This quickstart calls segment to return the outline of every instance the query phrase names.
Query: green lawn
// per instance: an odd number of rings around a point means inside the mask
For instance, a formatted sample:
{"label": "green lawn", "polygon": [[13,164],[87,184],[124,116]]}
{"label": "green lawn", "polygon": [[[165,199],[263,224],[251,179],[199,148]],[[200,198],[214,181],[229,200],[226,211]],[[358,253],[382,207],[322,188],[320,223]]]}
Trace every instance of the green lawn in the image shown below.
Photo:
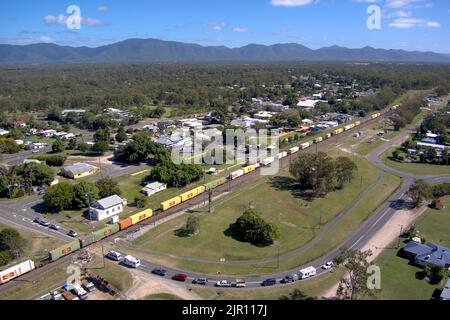
{"label": "green lawn", "polygon": [[[322,210],[322,221],[325,225],[339,212],[346,207],[361,193],[378,178],[380,172],[366,161],[358,160],[360,171],[353,181],[345,190],[332,193],[327,198],[311,201],[309,209],[301,208],[305,201],[294,197],[289,190],[277,190],[270,185],[268,178],[260,178],[249,186],[244,186],[235,191],[232,195],[224,197],[214,203],[215,211],[210,215],[200,217],[200,233],[196,236],[188,238],[180,238],[173,233],[185,222],[186,217],[176,218],[150,231],[133,243],[137,250],[143,249],[183,256],[201,257],[218,261],[217,263],[202,263],[151,256],[161,262],[183,269],[196,271],[210,274],[220,270],[229,274],[249,274],[256,275],[286,270],[311,261],[335,247],[347,237],[348,233],[371,215],[399,185],[400,179],[385,173],[370,194],[371,201],[362,201],[355,207],[327,234],[311,249],[301,254],[280,261],[280,265],[274,262],[257,265],[220,265],[218,260],[224,257],[228,260],[256,259],[277,256],[278,246],[261,248],[239,242],[228,236],[224,232],[250,204],[260,211],[264,218],[280,226],[282,236],[279,242],[281,253],[291,251],[302,246],[311,240],[325,226],[319,226],[320,210]],[[362,185],[360,175],[363,175]],[[141,250],[137,254],[144,254]]]}
{"label": "green lawn", "polygon": [[[380,266],[382,274],[382,291],[374,298],[379,299],[402,300],[428,300],[432,297],[434,290],[442,288],[442,286],[429,284],[426,280],[420,280],[416,279],[416,275],[421,269],[417,267],[409,265],[407,260],[397,256],[397,250],[388,249],[380,255],[376,262]],[[416,223],[417,228],[420,232],[421,237],[425,238],[427,242],[432,242],[446,246],[450,246],[450,235],[448,231],[450,224],[450,206],[447,205],[445,209],[440,211],[432,209],[428,209],[422,217]],[[444,200],[449,203],[450,197],[445,197]]]}
{"label": "green lawn", "polygon": [[442,165],[427,164],[413,163],[403,163],[391,160],[390,158],[394,152],[397,148],[393,147],[384,152],[380,157],[384,164],[400,171],[408,173],[412,173],[420,175],[441,175],[450,174],[450,166]]}

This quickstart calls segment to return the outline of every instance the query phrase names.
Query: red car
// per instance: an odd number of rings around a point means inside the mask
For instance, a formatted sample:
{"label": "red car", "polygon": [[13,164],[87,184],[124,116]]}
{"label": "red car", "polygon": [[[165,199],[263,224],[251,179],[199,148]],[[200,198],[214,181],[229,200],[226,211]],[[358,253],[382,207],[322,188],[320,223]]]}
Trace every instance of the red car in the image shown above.
{"label": "red car", "polygon": [[172,279],[177,281],[184,282],[187,280],[187,275],[185,274],[178,274],[174,275]]}

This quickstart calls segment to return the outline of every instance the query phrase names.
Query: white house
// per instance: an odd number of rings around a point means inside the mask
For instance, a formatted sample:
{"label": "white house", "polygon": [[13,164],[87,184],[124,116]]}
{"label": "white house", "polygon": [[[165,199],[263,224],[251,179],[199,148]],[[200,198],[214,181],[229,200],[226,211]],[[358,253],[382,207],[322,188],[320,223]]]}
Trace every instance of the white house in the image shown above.
{"label": "white house", "polygon": [[167,184],[162,183],[158,182],[155,182],[148,184],[140,191],[147,196],[151,196],[155,194],[163,191],[167,189]]}
{"label": "white house", "polygon": [[92,204],[89,209],[90,219],[97,221],[101,221],[103,220],[119,214],[122,212],[127,202],[123,199],[117,195],[114,195],[109,197],[99,200]]}

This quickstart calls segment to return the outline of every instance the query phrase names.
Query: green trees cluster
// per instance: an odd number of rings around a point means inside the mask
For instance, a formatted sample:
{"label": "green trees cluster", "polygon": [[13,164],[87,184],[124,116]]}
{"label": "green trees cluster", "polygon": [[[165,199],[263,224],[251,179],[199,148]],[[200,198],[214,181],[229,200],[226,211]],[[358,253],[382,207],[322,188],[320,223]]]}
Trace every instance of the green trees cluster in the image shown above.
{"label": "green trees cluster", "polygon": [[76,184],[70,184],[69,182],[63,181],[56,185],[50,187],[45,191],[44,200],[44,204],[47,211],[55,213],[65,210],[78,210],[86,208],[98,199],[107,197],[116,194],[120,194],[117,184],[112,179],[105,178],[98,181],[94,184],[86,181],[82,181]]}
{"label": "green trees cluster", "polygon": [[270,245],[280,238],[280,233],[279,229],[275,224],[266,222],[260,215],[258,212],[253,209],[247,209],[237,220],[234,225],[233,235],[239,240],[251,243],[255,245],[259,245],[264,246]]}
{"label": "green trees cluster", "polygon": [[7,228],[0,231],[0,267],[5,266],[15,258],[19,258],[23,252],[27,242],[20,234],[17,230],[11,228]]}
{"label": "green trees cluster", "polygon": [[30,193],[33,186],[34,187],[45,185],[50,185],[54,178],[55,173],[53,169],[44,164],[29,163],[11,167],[10,169],[0,168],[0,197],[6,197],[15,198],[18,194],[19,191]]}
{"label": "green trees cluster", "polygon": [[305,190],[312,190],[317,195],[324,195],[336,189],[340,189],[344,188],[345,184],[352,180],[357,169],[356,164],[350,159],[346,157],[339,157],[336,159],[331,158],[326,153],[320,152],[317,154],[303,154],[291,160],[290,165],[290,172]]}

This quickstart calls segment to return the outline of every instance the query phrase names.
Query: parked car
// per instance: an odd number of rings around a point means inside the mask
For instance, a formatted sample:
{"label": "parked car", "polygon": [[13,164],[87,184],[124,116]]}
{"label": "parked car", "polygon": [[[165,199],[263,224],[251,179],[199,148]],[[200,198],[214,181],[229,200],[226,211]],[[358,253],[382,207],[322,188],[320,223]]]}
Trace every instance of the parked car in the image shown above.
{"label": "parked car", "polygon": [[265,280],[260,284],[263,286],[271,286],[276,285],[277,282],[275,278],[270,278]]}
{"label": "parked car", "polygon": [[333,262],[328,262],[321,267],[326,270],[327,270],[332,268],[333,266]]}
{"label": "parked car", "polygon": [[206,278],[198,278],[196,279],[195,279],[191,282],[198,285],[207,285],[208,281],[208,279]]}
{"label": "parked car", "polygon": [[68,233],[69,236],[73,237],[77,237],[78,235],[78,233],[72,230],[71,229]]}
{"label": "parked car", "polygon": [[167,272],[165,269],[153,269],[152,272],[153,274],[161,276],[165,276]]}
{"label": "parked car", "polygon": [[178,274],[177,274],[172,277],[172,279],[177,281],[184,282],[187,280],[187,275],[185,274],[180,274],[182,273]]}
{"label": "parked car", "polygon": [[60,228],[60,226],[55,224],[50,224],[50,226],[49,227],[54,230],[59,230]]}
{"label": "parked car", "polygon": [[220,280],[222,281],[218,281],[215,286],[218,287],[230,287],[232,286],[231,282],[230,282],[226,280]]}
{"label": "parked car", "polygon": [[114,261],[120,261],[122,259],[122,255],[119,253],[113,250],[111,250],[107,253],[106,257]]}

